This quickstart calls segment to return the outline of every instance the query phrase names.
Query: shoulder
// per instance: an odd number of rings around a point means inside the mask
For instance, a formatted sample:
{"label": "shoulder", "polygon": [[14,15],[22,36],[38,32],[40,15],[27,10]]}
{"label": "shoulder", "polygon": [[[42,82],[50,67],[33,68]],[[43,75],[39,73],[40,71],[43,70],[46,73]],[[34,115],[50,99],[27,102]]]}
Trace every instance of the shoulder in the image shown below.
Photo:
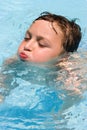
{"label": "shoulder", "polygon": [[17,54],[5,60],[4,64],[10,64],[17,61],[18,59],[18,58]]}

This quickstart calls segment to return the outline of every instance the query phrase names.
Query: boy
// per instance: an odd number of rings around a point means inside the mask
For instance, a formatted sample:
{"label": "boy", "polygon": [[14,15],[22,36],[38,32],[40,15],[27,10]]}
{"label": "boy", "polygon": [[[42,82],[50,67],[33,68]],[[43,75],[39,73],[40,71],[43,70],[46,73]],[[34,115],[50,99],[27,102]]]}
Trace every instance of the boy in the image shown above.
{"label": "boy", "polygon": [[[42,15],[33,21],[32,25],[30,27],[27,31],[24,39],[20,45],[18,49],[18,55],[21,60],[30,62],[39,63],[47,62],[63,54],[76,51],[79,45],[81,38],[81,31],[80,26],[75,23],[75,19],[71,21],[66,18],[62,16],[53,14],[46,12],[44,13],[42,13]],[[16,68],[17,66],[14,64],[11,66],[10,67],[12,71],[9,71],[9,64],[15,62],[14,58],[7,60],[8,66],[6,65],[7,68],[2,69],[2,72],[4,69],[7,74],[6,75],[4,81],[2,80],[4,76],[1,73],[1,81],[5,82],[1,84],[6,84],[6,86],[10,86],[11,85],[14,89],[15,84],[17,87],[17,79],[16,75],[17,76],[21,77],[21,74],[23,74],[23,77],[21,78],[27,79],[26,77],[32,82],[37,82],[39,78],[38,77],[37,73],[35,73],[35,76],[33,75],[31,70],[24,73],[19,73],[22,71],[22,67],[24,70],[24,66],[20,66],[20,63],[19,65],[17,69]],[[67,69],[69,68],[65,68],[67,71],[68,75],[72,77],[72,73]],[[69,83],[68,77],[65,83]],[[3,97],[1,95],[0,99],[2,100]],[[52,76],[52,81],[54,76],[55,79],[55,75]],[[43,77],[41,80],[39,80],[44,82],[42,79],[45,79]],[[49,78],[51,76],[51,75],[47,77]],[[76,85],[79,83],[77,82],[75,85]],[[41,73],[40,71],[40,75],[41,77]],[[31,80],[32,78],[33,76],[33,80]],[[61,65],[60,63],[59,65]],[[8,73],[10,72],[10,74]],[[42,75],[43,76],[43,72]],[[47,79],[49,80],[51,79]],[[57,78],[56,80],[58,80]],[[70,86],[69,84],[68,86]],[[26,67],[25,68],[26,70]],[[28,75],[29,74],[31,75]]]}
{"label": "boy", "polygon": [[81,35],[81,30],[80,26],[75,23],[75,20],[69,21],[71,20],[69,20],[63,16],[58,15],[49,13],[47,12],[45,12],[41,14],[41,16],[36,19],[35,19],[30,27],[27,31],[24,39],[20,45],[18,49],[18,56],[19,56],[21,60],[33,62],[38,63],[46,62],[51,60],[65,53],[72,52],[76,51],[79,45],[81,39],[82,33]]}

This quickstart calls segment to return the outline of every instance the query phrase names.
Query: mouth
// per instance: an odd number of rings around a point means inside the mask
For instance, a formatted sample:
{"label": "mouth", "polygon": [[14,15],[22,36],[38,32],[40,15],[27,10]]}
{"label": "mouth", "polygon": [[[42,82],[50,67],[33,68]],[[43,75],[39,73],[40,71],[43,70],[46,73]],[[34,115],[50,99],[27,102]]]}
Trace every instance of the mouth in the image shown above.
{"label": "mouth", "polygon": [[21,59],[27,59],[29,57],[23,52],[22,51],[19,55]]}

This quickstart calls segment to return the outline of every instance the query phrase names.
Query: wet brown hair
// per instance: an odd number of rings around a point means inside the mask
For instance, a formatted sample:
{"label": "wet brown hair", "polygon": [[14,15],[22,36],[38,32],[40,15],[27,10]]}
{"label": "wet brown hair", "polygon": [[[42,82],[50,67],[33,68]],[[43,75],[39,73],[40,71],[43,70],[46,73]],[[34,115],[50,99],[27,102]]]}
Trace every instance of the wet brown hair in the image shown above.
{"label": "wet brown hair", "polygon": [[[54,22],[57,23],[58,27],[60,27],[61,30],[63,34],[63,47],[66,52],[72,52],[76,51],[78,47],[82,36],[81,31],[81,29],[79,25],[75,23],[76,19],[70,20],[63,16],[54,14],[48,12],[45,12],[41,13],[41,14],[38,18],[33,21],[35,22],[37,20],[44,20],[48,21],[52,23]],[[53,28],[55,31],[57,33],[55,28],[53,26]]]}

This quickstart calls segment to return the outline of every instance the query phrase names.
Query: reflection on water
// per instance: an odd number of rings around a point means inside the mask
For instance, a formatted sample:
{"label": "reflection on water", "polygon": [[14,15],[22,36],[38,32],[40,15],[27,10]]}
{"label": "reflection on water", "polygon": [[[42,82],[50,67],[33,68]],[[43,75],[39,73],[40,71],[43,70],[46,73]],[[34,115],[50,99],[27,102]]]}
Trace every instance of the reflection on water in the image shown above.
{"label": "reflection on water", "polygon": [[36,65],[31,63],[27,63],[19,60],[10,64],[1,66],[0,81],[0,102],[1,100],[0,109],[0,127],[3,129],[36,129],[55,129],[59,128],[59,130],[74,129],[74,128],[79,129],[79,127],[78,126],[77,128],[78,120],[81,121],[83,126],[84,126],[84,130],[87,126],[86,124],[87,118],[86,114],[84,113],[87,113],[86,99],[87,99],[86,93],[87,87],[87,56],[86,54],[87,52],[83,52],[79,51],[79,53],[76,53],[72,54],[68,57],[61,60],[59,60],[58,64],[54,65],[55,64]]}

